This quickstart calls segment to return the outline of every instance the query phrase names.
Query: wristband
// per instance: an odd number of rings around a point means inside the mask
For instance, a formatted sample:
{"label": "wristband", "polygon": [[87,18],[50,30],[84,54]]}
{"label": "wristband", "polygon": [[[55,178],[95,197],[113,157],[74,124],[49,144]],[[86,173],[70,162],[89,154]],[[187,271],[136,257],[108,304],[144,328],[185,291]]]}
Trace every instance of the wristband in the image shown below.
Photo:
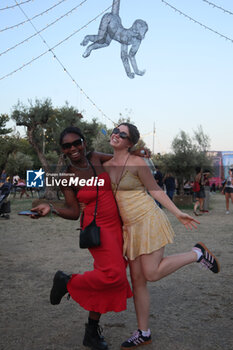
{"label": "wristband", "polygon": [[58,215],[60,214],[58,212],[51,203],[49,203],[50,209],[50,213],[53,214],[51,213]]}

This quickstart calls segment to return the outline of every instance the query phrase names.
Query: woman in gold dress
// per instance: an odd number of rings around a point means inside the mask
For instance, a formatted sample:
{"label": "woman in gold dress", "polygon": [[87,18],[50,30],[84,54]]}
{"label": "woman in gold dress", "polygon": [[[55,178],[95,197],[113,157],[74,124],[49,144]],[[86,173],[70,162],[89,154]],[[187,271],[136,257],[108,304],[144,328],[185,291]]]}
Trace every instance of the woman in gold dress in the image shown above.
{"label": "woman in gold dress", "polygon": [[114,150],[114,155],[112,159],[103,164],[111,179],[113,189],[123,223],[124,249],[124,253],[128,258],[133,289],[135,307],[138,325],[138,330],[126,341],[122,344],[121,349],[127,349],[134,348],[140,345],[145,345],[152,342],[149,326],[149,293],[147,287],[147,281],[154,282],[174,272],[185,265],[195,262],[199,262],[208,269],[215,273],[219,272],[219,264],[217,260],[214,256],[206,247],[203,243],[199,242],[188,252],[180,254],[164,257],[164,250],[166,245],[173,242],[174,232],[165,214],[156,204],[155,200],[160,202],[162,206],[166,208],[188,229],[196,228],[199,222],[187,214],[180,211],[157,184],[143,158],[137,157],[129,153],[130,148],[138,142],[140,135],[136,127],[129,123],[122,123],[111,133],[110,143]]}

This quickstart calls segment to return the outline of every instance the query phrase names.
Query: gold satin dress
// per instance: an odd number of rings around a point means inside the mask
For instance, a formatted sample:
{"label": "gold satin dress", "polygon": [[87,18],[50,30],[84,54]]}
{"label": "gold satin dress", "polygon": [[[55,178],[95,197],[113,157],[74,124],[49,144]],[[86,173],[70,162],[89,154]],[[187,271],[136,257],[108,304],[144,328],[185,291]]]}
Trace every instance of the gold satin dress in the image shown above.
{"label": "gold satin dress", "polygon": [[146,189],[140,180],[138,176],[136,176],[128,170],[126,170],[117,188],[116,184],[112,183],[112,189],[115,194],[118,207],[123,223],[123,236],[124,240],[123,253],[128,259],[133,260],[137,257],[143,254],[149,254],[159,249],[169,243],[173,243],[174,232],[168,219],[164,212],[158,206],[152,197],[148,194]]}

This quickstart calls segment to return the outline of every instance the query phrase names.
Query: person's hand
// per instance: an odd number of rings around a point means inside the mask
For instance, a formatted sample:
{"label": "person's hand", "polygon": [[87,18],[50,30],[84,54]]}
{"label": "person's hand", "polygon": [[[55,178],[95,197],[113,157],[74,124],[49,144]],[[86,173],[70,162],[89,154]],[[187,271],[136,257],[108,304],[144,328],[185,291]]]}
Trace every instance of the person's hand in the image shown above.
{"label": "person's hand", "polygon": [[180,212],[180,213],[177,217],[180,222],[188,229],[191,229],[191,231],[193,227],[196,228],[197,228],[197,225],[195,224],[200,224],[200,222],[196,220],[192,217],[189,215],[182,212]]}
{"label": "person's hand", "polygon": [[150,158],[151,154],[151,151],[147,148],[144,147],[144,148],[137,149],[131,152],[132,155],[139,156],[146,158]]}
{"label": "person's hand", "polygon": [[49,204],[43,203],[31,209],[31,211],[37,212],[39,214],[37,215],[31,215],[31,218],[36,219],[37,219],[42,216],[46,216],[49,212],[50,214],[50,208]]}

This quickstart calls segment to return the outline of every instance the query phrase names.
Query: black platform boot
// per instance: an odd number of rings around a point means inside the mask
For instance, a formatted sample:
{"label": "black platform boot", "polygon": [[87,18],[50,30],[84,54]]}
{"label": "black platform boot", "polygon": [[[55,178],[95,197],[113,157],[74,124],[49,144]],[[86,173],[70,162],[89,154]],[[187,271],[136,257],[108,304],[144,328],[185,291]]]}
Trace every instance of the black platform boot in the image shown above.
{"label": "black platform boot", "polygon": [[67,284],[71,276],[67,275],[61,271],[57,271],[55,275],[53,281],[53,285],[50,294],[50,301],[52,305],[56,305],[59,304],[63,296],[68,292],[67,289]]}
{"label": "black platform boot", "polygon": [[83,345],[86,346],[91,347],[92,350],[108,350],[108,346],[104,338],[101,334],[102,333],[102,329],[98,324],[85,324],[85,333],[83,341]]}

